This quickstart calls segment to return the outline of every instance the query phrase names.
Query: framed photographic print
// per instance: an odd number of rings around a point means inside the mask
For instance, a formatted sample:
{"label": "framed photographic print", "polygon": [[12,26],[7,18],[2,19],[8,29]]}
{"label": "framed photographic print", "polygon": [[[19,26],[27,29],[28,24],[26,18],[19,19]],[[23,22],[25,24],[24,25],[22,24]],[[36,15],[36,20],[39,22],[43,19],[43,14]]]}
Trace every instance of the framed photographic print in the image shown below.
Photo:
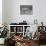
{"label": "framed photographic print", "polygon": [[32,15],[33,13],[33,9],[32,5],[20,5],[20,14],[23,15]]}

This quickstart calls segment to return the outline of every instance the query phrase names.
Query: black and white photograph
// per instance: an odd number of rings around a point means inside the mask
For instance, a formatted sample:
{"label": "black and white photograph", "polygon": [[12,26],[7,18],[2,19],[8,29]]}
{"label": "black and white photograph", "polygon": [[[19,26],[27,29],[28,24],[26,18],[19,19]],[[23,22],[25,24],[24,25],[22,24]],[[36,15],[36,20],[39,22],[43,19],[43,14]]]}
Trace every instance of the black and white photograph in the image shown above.
{"label": "black and white photograph", "polygon": [[20,14],[23,15],[32,15],[33,14],[32,10],[33,11],[32,5],[20,5]]}

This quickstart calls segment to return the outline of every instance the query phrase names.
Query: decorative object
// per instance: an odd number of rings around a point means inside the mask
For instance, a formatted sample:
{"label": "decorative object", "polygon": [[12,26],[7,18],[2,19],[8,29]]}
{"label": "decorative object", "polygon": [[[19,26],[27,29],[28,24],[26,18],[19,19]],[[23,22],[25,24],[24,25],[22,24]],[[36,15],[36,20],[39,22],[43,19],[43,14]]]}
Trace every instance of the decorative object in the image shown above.
{"label": "decorative object", "polygon": [[37,24],[37,19],[35,19],[34,22],[34,24]]}
{"label": "decorative object", "polygon": [[32,32],[30,32],[30,27],[27,27],[26,32],[26,37],[28,40],[32,39]]}
{"label": "decorative object", "polygon": [[32,5],[20,5],[20,14],[23,15],[32,15],[33,11],[32,13],[33,9]]}
{"label": "decorative object", "polygon": [[7,28],[7,24],[5,22],[3,25],[3,31],[1,33],[0,38],[6,38],[8,30]]}
{"label": "decorative object", "polygon": [[5,22],[3,25],[3,31],[0,31],[0,44],[4,44],[4,41],[7,36],[8,29],[7,28],[7,24]]}
{"label": "decorative object", "polygon": [[4,44],[4,42],[5,38],[0,38],[0,44]]}

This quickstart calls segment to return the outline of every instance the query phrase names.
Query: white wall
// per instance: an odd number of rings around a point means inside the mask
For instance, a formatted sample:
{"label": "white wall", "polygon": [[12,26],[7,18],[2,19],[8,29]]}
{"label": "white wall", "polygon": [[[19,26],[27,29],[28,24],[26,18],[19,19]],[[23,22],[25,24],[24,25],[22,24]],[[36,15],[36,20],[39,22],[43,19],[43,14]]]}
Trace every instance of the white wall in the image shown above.
{"label": "white wall", "polygon": [[0,27],[2,27],[2,0],[0,0]]}
{"label": "white wall", "polygon": [[[46,26],[46,0],[4,0],[5,4],[4,2],[4,13],[3,11],[4,15],[3,18],[5,19],[2,19],[8,23],[16,22],[20,22],[24,20],[25,20],[30,24],[34,22],[34,19],[37,19],[39,25],[42,20]],[[20,5],[32,5],[33,7],[33,15],[20,15]]]}
{"label": "white wall", "polygon": [[6,1],[8,0],[2,0],[2,21],[3,23],[6,22],[8,23],[8,19],[6,18],[8,18],[7,15],[7,2]]}
{"label": "white wall", "polygon": [[[20,15],[20,5],[33,5],[33,1],[30,0],[11,0],[10,2],[7,1],[7,3],[12,3],[10,4],[11,6],[6,6],[9,7],[9,10],[8,11],[10,10],[11,11],[11,14],[9,14],[10,15],[9,18],[10,20],[9,21],[11,23],[11,22],[22,22],[23,20],[26,20],[27,21],[30,22],[30,21],[33,21],[33,17],[32,17],[33,15]],[[10,9],[10,8],[12,8]],[[10,18],[10,17],[12,17]],[[8,12],[9,13],[9,12]],[[32,19],[32,20],[31,19]]]}
{"label": "white wall", "polygon": [[46,24],[46,0],[34,0],[33,3],[34,1],[33,5],[34,3],[34,15],[38,21],[39,25],[42,20],[44,23],[45,26]]}

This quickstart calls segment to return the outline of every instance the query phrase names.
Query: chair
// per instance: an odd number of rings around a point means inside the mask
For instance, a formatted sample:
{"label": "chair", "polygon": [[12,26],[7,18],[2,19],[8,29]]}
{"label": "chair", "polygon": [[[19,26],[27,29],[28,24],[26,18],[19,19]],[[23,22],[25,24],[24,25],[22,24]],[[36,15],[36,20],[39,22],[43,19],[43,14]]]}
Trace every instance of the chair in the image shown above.
{"label": "chair", "polygon": [[44,44],[42,45],[46,44],[46,33],[45,26],[38,26],[38,32],[40,32],[39,41],[39,45],[41,45]]}
{"label": "chair", "polygon": [[7,38],[5,41],[6,46],[15,46],[15,40],[14,42],[11,38]]}

